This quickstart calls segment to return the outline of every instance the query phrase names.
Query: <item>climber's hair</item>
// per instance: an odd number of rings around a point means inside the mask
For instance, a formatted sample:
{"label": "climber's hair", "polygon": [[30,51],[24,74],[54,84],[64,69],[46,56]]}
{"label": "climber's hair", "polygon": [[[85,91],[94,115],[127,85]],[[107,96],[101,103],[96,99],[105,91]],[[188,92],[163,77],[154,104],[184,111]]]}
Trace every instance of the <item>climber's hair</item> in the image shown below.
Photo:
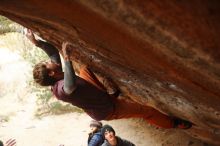
{"label": "climber's hair", "polygon": [[54,85],[56,81],[53,77],[49,76],[49,71],[46,67],[46,62],[44,61],[42,62],[41,62],[35,65],[33,71],[33,77],[36,83],[40,84],[42,86],[47,86]]}

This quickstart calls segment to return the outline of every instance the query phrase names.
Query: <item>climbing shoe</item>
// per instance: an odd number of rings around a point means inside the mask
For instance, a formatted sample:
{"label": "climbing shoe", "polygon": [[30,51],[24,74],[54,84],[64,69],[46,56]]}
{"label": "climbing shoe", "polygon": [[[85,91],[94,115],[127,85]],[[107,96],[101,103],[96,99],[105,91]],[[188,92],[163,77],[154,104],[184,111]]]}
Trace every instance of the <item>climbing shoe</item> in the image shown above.
{"label": "climbing shoe", "polygon": [[121,94],[120,90],[116,90],[114,93],[110,94],[108,94],[114,98],[116,98]]}
{"label": "climbing shoe", "polygon": [[176,118],[174,118],[174,128],[184,129],[188,129],[192,127],[192,123],[188,121],[182,119]]}

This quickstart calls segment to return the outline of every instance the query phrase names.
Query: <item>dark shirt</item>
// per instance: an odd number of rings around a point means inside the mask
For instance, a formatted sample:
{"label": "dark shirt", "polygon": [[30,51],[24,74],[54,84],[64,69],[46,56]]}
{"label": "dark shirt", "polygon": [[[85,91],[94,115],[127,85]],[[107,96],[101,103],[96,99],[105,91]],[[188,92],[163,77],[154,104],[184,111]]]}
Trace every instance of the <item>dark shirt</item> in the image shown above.
{"label": "dark shirt", "polygon": [[103,144],[104,140],[104,138],[102,136],[101,132],[99,131],[95,133],[91,133],[89,136],[88,141],[88,146],[101,146]]}
{"label": "dark shirt", "polygon": [[[127,140],[123,139],[119,138],[121,137],[116,136],[117,141],[117,145],[115,146],[136,146],[134,144]],[[103,144],[100,146],[111,146],[111,145],[106,139]]]}
{"label": "dark shirt", "polygon": [[53,93],[56,97],[56,98],[65,102],[71,103],[73,105],[83,109],[89,116],[96,120],[103,120],[114,111],[114,106],[112,98],[106,92],[99,89],[85,80],[79,77],[77,77],[78,82],[76,82],[77,86],[77,88],[69,95],[66,94],[63,89],[64,85],[64,80],[61,80],[55,83],[55,84],[52,88]]}

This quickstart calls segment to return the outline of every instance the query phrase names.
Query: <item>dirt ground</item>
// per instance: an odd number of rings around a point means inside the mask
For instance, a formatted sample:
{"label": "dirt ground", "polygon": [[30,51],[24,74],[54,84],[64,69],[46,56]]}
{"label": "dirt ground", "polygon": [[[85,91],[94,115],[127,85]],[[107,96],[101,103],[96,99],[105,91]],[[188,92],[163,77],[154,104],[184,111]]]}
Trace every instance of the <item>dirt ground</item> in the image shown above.
{"label": "dirt ground", "polygon": [[[8,123],[1,125],[0,130],[1,131],[0,138],[4,141],[10,138],[16,138],[18,146],[58,146],[59,144],[63,144],[66,146],[86,146],[87,136],[88,130],[88,126],[90,118],[84,114],[67,114],[59,116],[52,116],[46,117],[40,120],[33,120],[29,121],[24,119],[26,117],[19,116],[21,117]],[[117,135],[123,138],[130,140],[138,146],[201,146],[206,145],[201,142],[197,140],[191,138],[182,132],[173,130],[159,130],[152,127],[139,120],[116,120],[118,121],[104,122],[113,126],[115,130]],[[19,114],[23,114],[27,111],[18,111]]]}
{"label": "dirt ground", "polygon": [[[26,71],[30,69],[26,63],[21,61],[18,56],[10,56],[8,51],[2,48],[0,50],[0,92],[0,101],[1,105],[0,108],[0,140],[6,141],[11,138],[17,139],[17,146],[57,146],[62,143],[66,146],[86,146],[88,134],[90,118],[85,114],[72,113],[56,116],[48,116],[41,119],[34,118],[34,114],[36,107],[36,97],[31,93],[24,99],[27,91],[25,89],[26,86],[25,81],[28,75]],[[167,130],[157,129],[149,125],[140,119],[132,119],[128,120],[122,119],[124,120],[115,120],[109,122],[103,121],[103,123],[112,125],[116,132],[116,135],[131,141],[137,145],[135,146],[208,146],[208,145],[200,141],[190,137],[181,130]],[[6,90],[9,94],[5,95]]]}

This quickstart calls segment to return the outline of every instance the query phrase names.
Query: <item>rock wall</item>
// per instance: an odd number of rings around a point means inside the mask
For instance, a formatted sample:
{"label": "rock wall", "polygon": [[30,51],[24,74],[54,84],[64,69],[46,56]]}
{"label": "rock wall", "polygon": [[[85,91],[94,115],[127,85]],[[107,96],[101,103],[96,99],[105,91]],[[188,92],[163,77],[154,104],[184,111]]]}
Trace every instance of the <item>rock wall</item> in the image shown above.
{"label": "rock wall", "polygon": [[41,0],[20,0],[12,1],[2,0],[0,3],[0,15],[3,15],[33,30],[43,38],[60,48],[63,41],[70,41],[74,47],[72,50],[72,59],[80,63],[89,65],[92,69],[112,78],[118,84],[122,91],[123,95],[141,104],[150,105],[167,114],[187,119],[196,124],[192,129],[185,131],[192,136],[214,144],[220,144],[220,52],[220,2],[217,0],[193,0],[189,1],[177,0],[168,1],[150,0],[85,0],[77,1],[69,0],[57,1],[49,0],[45,1]]}

